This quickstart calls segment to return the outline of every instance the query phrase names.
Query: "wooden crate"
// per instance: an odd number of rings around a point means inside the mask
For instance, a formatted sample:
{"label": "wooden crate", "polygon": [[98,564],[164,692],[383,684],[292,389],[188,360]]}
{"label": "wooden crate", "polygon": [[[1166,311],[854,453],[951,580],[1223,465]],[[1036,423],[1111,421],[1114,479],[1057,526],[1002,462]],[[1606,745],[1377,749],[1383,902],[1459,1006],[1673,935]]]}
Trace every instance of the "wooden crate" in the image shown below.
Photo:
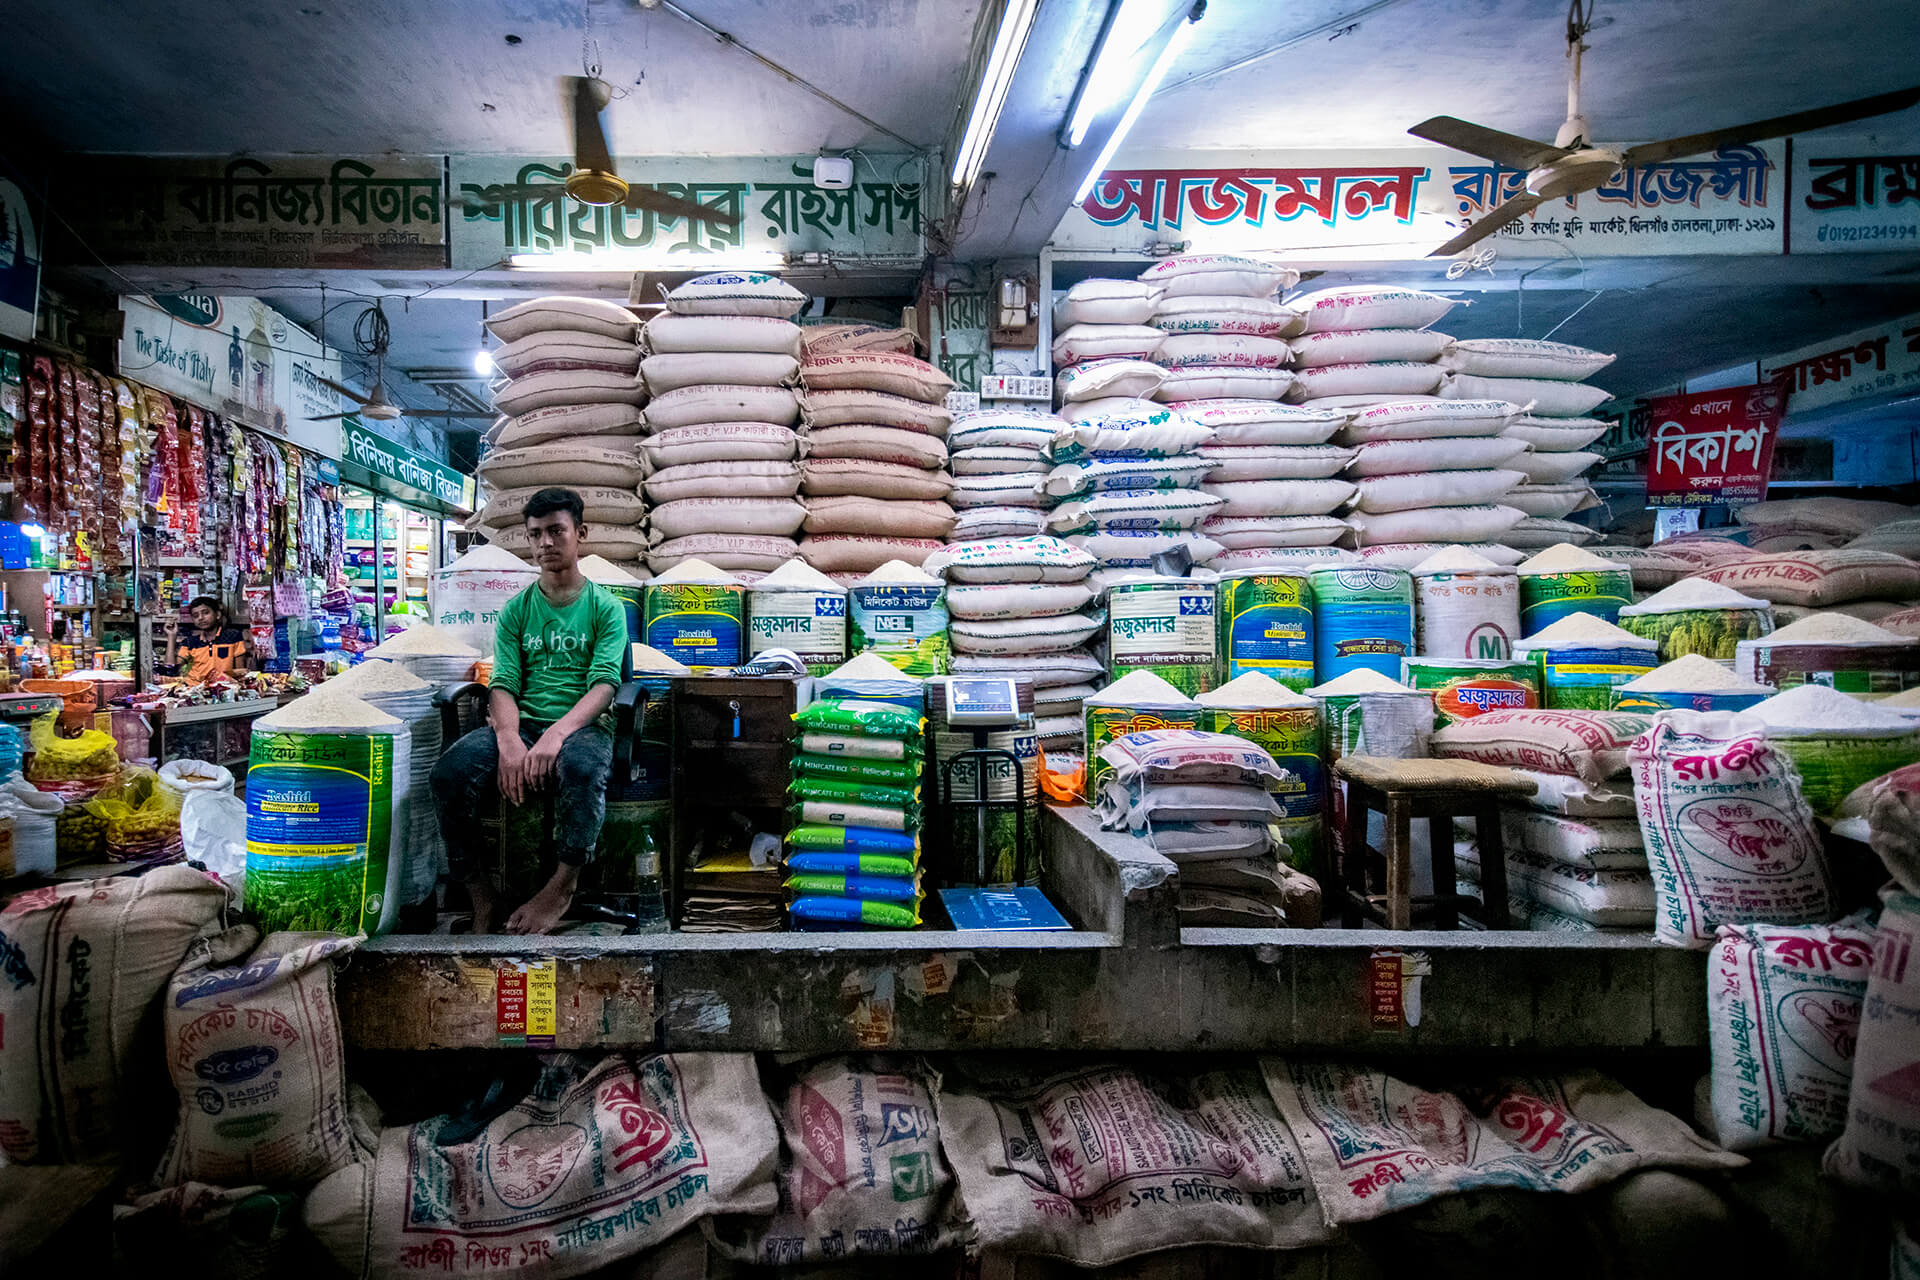
{"label": "wooden crate", "polygon": [[801,704],[802,681],[796,679],[691,677],[676,682],[674,718],[674,781],[670,841],[670,911],[677,922],[682,892],[681,878],[701,829],[710,820],[736,810],[752,817],[758,830],[785,834],[794,727],[791,717]]}

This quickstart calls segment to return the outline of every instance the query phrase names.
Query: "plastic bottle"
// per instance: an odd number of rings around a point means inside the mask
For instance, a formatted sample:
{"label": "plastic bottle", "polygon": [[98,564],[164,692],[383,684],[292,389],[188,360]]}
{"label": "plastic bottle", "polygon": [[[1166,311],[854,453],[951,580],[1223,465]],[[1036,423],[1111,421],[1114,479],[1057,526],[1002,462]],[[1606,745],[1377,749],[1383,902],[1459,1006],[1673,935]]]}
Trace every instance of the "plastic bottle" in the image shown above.
{"label": "plastic bottle", "polygon": [[665,933],[670,931],[666,909],[662,871],[662,845],[657,822],[649,821],[639,824],[637,836],[635,894],[635,917],[629,933]]}

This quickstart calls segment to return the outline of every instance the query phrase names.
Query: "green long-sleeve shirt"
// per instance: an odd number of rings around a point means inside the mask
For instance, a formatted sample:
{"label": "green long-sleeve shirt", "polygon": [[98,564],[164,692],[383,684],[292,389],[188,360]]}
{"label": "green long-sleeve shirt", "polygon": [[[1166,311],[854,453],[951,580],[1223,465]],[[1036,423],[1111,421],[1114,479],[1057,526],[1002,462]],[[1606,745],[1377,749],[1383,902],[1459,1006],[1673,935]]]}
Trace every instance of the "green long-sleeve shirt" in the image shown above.
{"label": "green long-sleeve shirt", "polygon": [[619,602],[601,586],[588,581],[573,602],[556,608],[535,582],[509,601],[498,616],[491,687],[513,694],[524,718],[548,724],[562,718],[594,685],[605,683],[618,687],[621,680],[621,661],[628,638],[624,612]]}

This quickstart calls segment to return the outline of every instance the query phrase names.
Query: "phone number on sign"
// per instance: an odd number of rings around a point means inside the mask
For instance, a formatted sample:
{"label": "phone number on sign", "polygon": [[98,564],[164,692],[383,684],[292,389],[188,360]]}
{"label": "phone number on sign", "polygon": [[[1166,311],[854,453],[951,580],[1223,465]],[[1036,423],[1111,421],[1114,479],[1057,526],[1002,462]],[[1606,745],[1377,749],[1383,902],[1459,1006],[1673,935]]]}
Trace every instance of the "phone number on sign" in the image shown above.
{"label": "phone number on sign", "polygon": [[1817,241],[1822,242],[1850,242],[1884,240],[1920,240],[1920,224],[1875,224],[1866,226],[1821,226],[1817,232]]}

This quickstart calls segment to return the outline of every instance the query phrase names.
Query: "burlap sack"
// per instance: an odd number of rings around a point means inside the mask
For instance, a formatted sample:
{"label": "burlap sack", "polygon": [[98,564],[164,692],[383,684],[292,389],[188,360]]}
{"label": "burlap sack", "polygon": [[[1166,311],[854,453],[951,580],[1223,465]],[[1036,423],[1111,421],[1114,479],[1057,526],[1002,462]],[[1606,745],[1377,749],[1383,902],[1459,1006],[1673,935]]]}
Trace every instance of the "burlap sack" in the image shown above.
{"label": "burlap sack", "polygon": [[1143,1254],[1195,1244],[1293,1248],[1322,1243],[1330,1238],[1300,1154],[1254,1069],[1242,1066],[1186,1078],[1150,1075],[1127,1066],[1105,1065],[1048,1075],[1017,1073],[988,1080],[951,1077],[935,1084],[942,1147],[946,1149],[980,1248],[1060,1257],[1080,1266],[1101,1266]]}
{"label": "burlap sack", "polygon": [[953,1177],[942,1152],[932,1099],[918,1071],[909,1064],[881,1059],[835,1057],[812,1062],[795,1074],[776,1108],[782,1143],[778,1173],[779,1207],[773,1218],[732,1216],[707,1220],[708,1236],[722,1253],[739,1261],[777,1266],[868,1256],[925,1255],[964,1244],[965,1218],[953,1193]]}
{"label": "burlap sack", "polygon": [[1893,889],[1885,891],[1853,1061],[1845,1130],[1825,1155],[1826,1173],[1852,1187],[1876,1192],[1910,1208],[1920,1199],[1920,1032],[1920,897]]}
{"label": "burlap sack", "polygon": [[227,904],[227,892],[218,882],[188,866],[163,866],[141,877],[74,882],[23,893],[0,910],[0,1120],[0,1148],[12,1163],[64,1163],[90,1159],[122,1150],[156,1105],[165,1113],[158,999],[175,967],[196,938],[212,928]]}
{"label": "burlap sack", "polygon": [[316,1185],[305,1205],[305,1223],[349,1274],[365,1278],[427,1269],[553,1280],[589,1272],[652,1248],[703,1217],[719,1213],[767,1215],[775,1210],[776,1132],[751,1055],[694,1053],[591,1059],[555,1054],[525,1098],[492,1119],[475,1136],[441,1145],[454,1120],[448,1115],[381,1131],[376,1162],[348,1166]]}

